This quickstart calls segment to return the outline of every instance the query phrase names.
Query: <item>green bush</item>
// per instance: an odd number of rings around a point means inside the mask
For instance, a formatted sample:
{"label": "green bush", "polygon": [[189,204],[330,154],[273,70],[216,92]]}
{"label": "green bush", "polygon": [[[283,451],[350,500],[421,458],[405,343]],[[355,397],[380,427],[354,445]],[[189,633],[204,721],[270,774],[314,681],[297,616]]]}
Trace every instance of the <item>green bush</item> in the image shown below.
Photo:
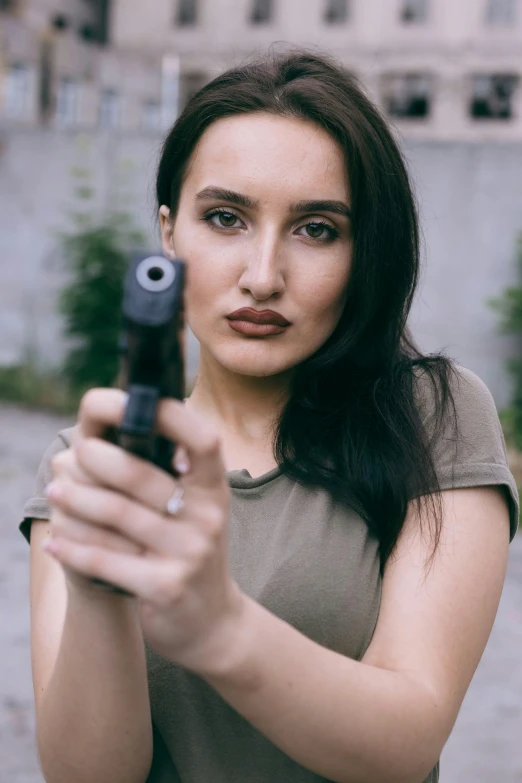
{"label": "green bush", "polygon": [[123,281],[130,259],[128,248],[144,245],[144,238],[125,215],[113,215],[103,223],[93,224],[78,222],[76,231],[61,235],[61,244],[70,279],[60,292],[58,299],[58,309],[64,320],[64,334],[71,341],[62,368],[63,375],[75,397],[94,385],[105,387],[113,385],[118,369],[118,344],[122,327],[121,309],[123,289]]}
{"label": "green bush", "polygon": [[0,399],[4,401],[65,414],[75,413],[84,391],[94,386],[108,387],[114,384],[118,371],[119,360],[118,345],[122,328],[121,308],[124,278],[130,259],[129,248],[144,247],[144,236],[133,227],[128,215],[116,213],[98,223],[87,215],[76,213],[72,231],[58,235],[68,279],[58,295],[57,307],[64,320],[63,334],[68,340],[65,357],[61,366],[52,369],[43,367],[32,344],[26,345],[24,354],[18,363],[0,368]]}
{"label": "green bush", "polygon": [[507,367],[514,380],[514,387],[511,405],[507,410],[503,411],[501,415],[508,442],[516,448],[522,451],[522,234],[518,243],[518,266],[520,283],[505,290],[500,298],[491,300],[489,305],[500,314],[502,331],[516,335],[520,340],[520,355],[508,361]]}
{"label": "green bush", "polygon": [[51,369],[42,366],[36,346],[38,341],[29,336],[23,355],[15,365],[0,368],[0,400],[67,413],[75,411],[83,393],[93,386],[112,386],[117,378],[119,360],[118,346],[122,325],[121,307],[124,275],[130,262],[130,249],[146,248],[145,235],[134,226],[129,214],[135,200],[132,195],[135,166],[132,159],[120,157],[115,148],[107,190],[102,194],[101,203],[112,205],[109,211],[99,206],[100,200],[96,193],[92,163],[94,152],[90,136],[80,133],[77,138],[77,162],[71,169],[71,191],[68,196],[68,214],[71,221],[71,230],[57,234],[67,279],[58,296],[57,308],[64,321],[63,332],[67,341],[65,358],[61,366]]}
{"label": "green bush", "polygon": [[29,360],[23,360],[19,364],[0,367],[0,400],[33,409],[47,410],[54,413],[63,414],[72,414],[77,410],[79,399],[78,395],[74,395],[57,372],[43,370]]}

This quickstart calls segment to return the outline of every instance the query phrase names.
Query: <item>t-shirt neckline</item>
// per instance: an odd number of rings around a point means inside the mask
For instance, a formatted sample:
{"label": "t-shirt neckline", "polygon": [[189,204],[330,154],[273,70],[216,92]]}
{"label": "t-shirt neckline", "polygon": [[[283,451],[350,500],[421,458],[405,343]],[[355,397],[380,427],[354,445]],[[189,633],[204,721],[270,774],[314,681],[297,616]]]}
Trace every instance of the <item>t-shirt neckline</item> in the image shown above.
{"label": "t-shirt neckline", "polygon": [[[259,487],[270,482],[271,481],[281,475],[281,468],[278,466],[265,473],[253,478],[247,469],[238,469],[230,471],[227,471],[227,475],[230,487],[242,489],[253,488]],[[186,402],[188,398],[184,398],[183,402]]]}
{"label": "t-shirt neckline", "polygon": [[248,489],[262,486],[272,481],[281,475],[281,468],[278,466],[265,473],[256,477],[252,477],[247,469],[240,469],[229,471],[227,473],[229,484],[232,488],[243,489]]}

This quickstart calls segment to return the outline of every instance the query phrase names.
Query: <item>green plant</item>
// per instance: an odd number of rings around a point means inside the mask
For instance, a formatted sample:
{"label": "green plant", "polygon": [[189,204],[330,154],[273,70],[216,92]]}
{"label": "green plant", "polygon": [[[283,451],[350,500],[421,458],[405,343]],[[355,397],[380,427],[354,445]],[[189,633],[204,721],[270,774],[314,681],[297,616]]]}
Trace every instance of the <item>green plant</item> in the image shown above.
{"label": "green plant", "polygon": [[132,182],[135,167],[132,160],[120,156],[115,148],[110,159],[111,169],[104,192],[98,192],[95,182],[94,154],[92,140],[84,133],[77,137],[77,162],[71,169],[70,219],[71,230],[57,234],[69,279],[58,294],[57,308],[64,321],[64,335],[68,342],[61,370],[71,398],[79,401],[84,391],[93,386],[110,386],[114,384],[118,370],[118,345],[122,326],[121,309],[124,276],[130,260],[129,249],[146,245],[145,236],[134,224],[129,212],[133,205]]}
{"label": "green plant", "polygon": [[110,386],[114,383],[118,368],[118,346],[121,330],[121,307],[123,288],[123,279],[130,260],[128,248],[144,245],[144,236],[133,225],[129,217],[124,214],[114,214],[99,223],[87,220],[85,214],[76,219],[76,229],[70,233],[61,235],[61,243],[66,265],[71,277],[58,295],[58,309],[64,320],[64,333],[71,341],[61,370],[76,397],[93,386]]}
{"label": "green plant", "polygon": [[67,279],[57,298],[57,308],[64,320],[64,335],[68,340],[65,357],[61,366],[51,368],[43,364],[39,356],[38,323],[33,317],[33,306],[30,301],[25,308],[25,340],[22,355],[15,363],[0,368],[0,399],[22,405],[67,413],[74,412],[85,390],[93,386],[113,386],[118,370],[118,345],[121,329],[121,304],[124,274],[130,261],[129,249],[147,246],[145,235],[135,227],[129,214],[136,206],[133,194],[133,180],[136,166],[131,158],[120,157],[116,148],[107,158],[110,170],[103,193],[97,192],[94,159],[95,152],[92,140],[87,134],[79,134],[76,139],[77,153],[76,163],[71,167],[71,190],[67,198],[66,212],[71,222],[70,230],[54,233],[61,248]]}
{"label": "green plant", "polygon": [[71,279],[60,292],[58,298],[58,310],[64,319],[64,334],[72,341],[62,367],[62,372],[74,393],[79,394],[93,386],[112,386],[118,370],[118,344],[121,332],[121,306],[123,290],[123,279],[130,260],[128,248],[144,245],[143,234],[135,228],[127,214],[110,215],[101,223],[87,223],[84,215],[76,225],[76,231],[61,236],[62,249]]}
{"label": "green plant", "polygon": [[34,317],[34,302],[29,298],[23,304],[25,331],[22,350],[19,359],[11,364],[0,366],[0,400],[25,407],[50,411],[63,414],[73,413],[80,399],[74,397],[57,368],[51,367],[44,362],[39,354],[38,327],[37,321]]}
{"label": "green plant", "polygon": [[73,414],[77,409],[79,399],[70,392],[60,376],[56,371],[44,370],[27,360],[22,360],[19,364],[0,367],[0,400],[33,409],[38,409],[61,414]]}
{"label": "green plant", "polygon": [[[501,328],[503,332],[516,335],[520,340],[522,348],[522,234],[518,242],[518,267],[520,279],[519,284],[506,288],[500,298],[489,300],[490,306],[499,313],[501,321]],[[509,359],[507,367],[514,380],[514,386],[512,402],[509,408],[502,412],[501,416],[507,439],[516,449],[522,450],[522,349],[518,357]]]}

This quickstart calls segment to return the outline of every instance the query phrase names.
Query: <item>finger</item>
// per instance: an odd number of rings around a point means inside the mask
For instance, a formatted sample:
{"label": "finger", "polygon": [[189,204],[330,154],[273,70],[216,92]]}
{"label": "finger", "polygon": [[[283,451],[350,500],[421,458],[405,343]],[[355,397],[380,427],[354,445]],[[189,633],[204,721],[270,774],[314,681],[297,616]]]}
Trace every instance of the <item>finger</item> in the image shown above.
{"label": "finger", "polygon": [[195,482],[198,486],[213,488],[221,485],[225,482],[226,474],[222,458],[220,436],[193,412],[187,409],[183,402],[172,399],[164,399],[159,402],[156,421],[157,431],[172,442],[181,444],[186,448],[190,462],[191,468],[186,478],[187,483]]}
{"label": "finger", "polygon": [[58,453],[52,458],[51,463],[53,478],[68,477],[69,479],[85,485],[92,485],[94,481],[93,477],[79,464],[76,450],[72,447]]}
{"label": "finger", "polygon": [[56,520],[56,532],[81,543],[104,546],[107,540],[107,548],[138,553],[145,549],[162,555],[185,556],[197,553],[201,547],[203,536],[194,524],[180,520],[168,519],[120,494],[100,487],[85,487],[63,480],[53,482],[51,489],[54,505],[60,513]]}
{"label": "finger", "polygon": [[[213,488],[224,483],[226,479],[226,475],[221,455],[221,447],[219,434],[213,430],[194,413],[187,409],[183,402],[172,399],[161,399],[158,405],[155,426],[157,432],[164,435],[173,443],[181,443],[187,450],[191,466],[187,478],[199,486]],[[90,389],[82,398],[79,411],[78,431],[75,437],[77,441],[89,437],[103,437],[107,426],[120,426],[124,418],[128,395],[122,389]]]}
{"label": "finger", "polygon": [[77,427],[73,433],[73,445],[83,438],[92,437],[104,437],[108,426],[114,426],[119,427],[123,421],[128,398],[128,394],[120,389],[94,388],[87,391],[83,396],[79,406]]}
{"label": "finger", "polygon": [[137,542],[131,540],[114,531],[100,525],[92,525],[78,517],[72,516],[69,512],[57,505],[53,504],[51,516],[51,539],[55,540],[64,538],[77,543],[102,547],[114,551],[118,551],[135,555],[142,555],[144,547]]}
{"label": "finger", "polygon": [[186,578],[187,568],[181,561],[177,561],[140,557],[112,552],[99,547],[82,545],[65,539],[47,541],[46,550],[65,566],[70,568],[87,577],[98,579],[124,590],[133,595],[161,606],[165,606],[174,601],[180,596]]}
{"label": "finger", "polygon": [[160,514],[165,511],[168,500],[172,495],[177,485],[176,480],[164,471],[151,463],[134,455],[115,445],[98,438],[89,438],[79,443],[76,448],[79,465],[99,484],[122,493],[144,505],[157,510]]}

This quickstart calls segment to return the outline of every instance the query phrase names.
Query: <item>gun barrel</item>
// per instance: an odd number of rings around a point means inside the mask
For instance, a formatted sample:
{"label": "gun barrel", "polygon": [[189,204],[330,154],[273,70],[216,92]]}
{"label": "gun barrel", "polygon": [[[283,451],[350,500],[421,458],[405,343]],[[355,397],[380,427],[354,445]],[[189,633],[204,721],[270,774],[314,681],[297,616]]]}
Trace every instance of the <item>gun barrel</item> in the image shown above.
{"label": "gun barrel", "polygon": [[183,308],[183,293],[185,277],[185,268],[182,261],[173,261],[157,256],[151,256],[134,263],[126,276],[124,289],[123,310],[124,320],[140,326],[160,327],[167,325],[177,311]]}
{"label": "gun barrel", "polygon": [[154,434],[155,409],[160,397],[184,398],[184,322],[183,293],[186,267],[182,261],[174,261],[158,256],[135,259],[126,277],[124,290],[123,311],[125,331],[125,353],[123,358],[125,385],[130,395],[125,417],[120,430],[120,444],[166,468],[164,452],[160,458],[156,450],[161,447],[161,439],[157,439]]}
{"label": "gun barrel", "polygon": [[142,288],[151,292],[160,292],[169,288],[173,283],[176,276],[176,272],[173,264],[164,258],[159,256],[153,256],[142,260],[137,266],[135,270],[135,276],[137,281]]}

